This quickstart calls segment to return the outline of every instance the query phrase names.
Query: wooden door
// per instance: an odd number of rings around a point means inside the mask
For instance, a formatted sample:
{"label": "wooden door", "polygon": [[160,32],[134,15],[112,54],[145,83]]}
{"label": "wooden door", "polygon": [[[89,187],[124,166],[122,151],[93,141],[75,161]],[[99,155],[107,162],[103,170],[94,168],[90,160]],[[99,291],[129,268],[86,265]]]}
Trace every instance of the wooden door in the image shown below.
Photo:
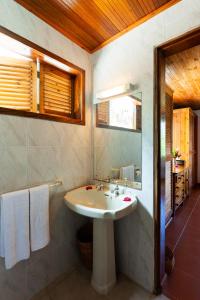
{"label": "wooden door", "polygon": [[197,160],[198,154],[198,119],[197,115],[194,115],[194,134],[193,149],[194,153],[193,154],[193,161],[192,170],[193,186],[197,184],[197,179],[198,163],[198,158]]}
{"label": "wooden door", "polygon": [[173,125],[173,92],[170,88],[166,86],[165,94],[166,100],[166,152],[165,173],[165,223],[167,223],[170,219],[173,213],[172,191],[172,144],[173,128],[172,123]]}

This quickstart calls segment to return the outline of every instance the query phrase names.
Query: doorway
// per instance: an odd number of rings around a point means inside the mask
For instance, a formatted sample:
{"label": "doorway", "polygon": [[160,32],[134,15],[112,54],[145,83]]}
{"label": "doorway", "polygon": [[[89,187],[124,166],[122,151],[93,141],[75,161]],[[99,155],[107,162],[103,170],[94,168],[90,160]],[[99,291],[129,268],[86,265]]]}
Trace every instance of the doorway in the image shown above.
{"label": "doorway", "polygon": [[[168,151],[166,140],[167,119],[169,114],[169,104],[166,105],[166,93],[165,72],[166,62],[168,57],[185,50],[197,46],[200,42],[200,27],[166,43],[156,48],[155,49],[155,84],[154,88],[155,90],[154,113],[154,168],[155,172],[154,187],[154,209],[155,231],[155,293],[160,293],[164,282],[166,278],[165,267],[165,257],[166,235],[165,231],[166,225],[166,197],[168,197],[167,193],[166,184],[169,179],[167,174],[170,172],[171,165],[170,164],[171,158]],[[172,217],[173,219],[174,208],[172,208],[172,213],[169,217],[169,222]]]}

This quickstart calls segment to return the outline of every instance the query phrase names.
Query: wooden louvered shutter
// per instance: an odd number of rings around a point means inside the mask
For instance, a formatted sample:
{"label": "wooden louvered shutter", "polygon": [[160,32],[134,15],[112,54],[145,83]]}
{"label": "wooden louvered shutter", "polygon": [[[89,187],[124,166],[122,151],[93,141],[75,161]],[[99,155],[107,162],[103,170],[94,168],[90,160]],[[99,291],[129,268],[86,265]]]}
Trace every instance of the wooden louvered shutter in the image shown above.
{"label": "wooden louvered shutter", "polygon": [[74,88],[73,87],[74,81],[72,76],[66,72],[46,63],[41,63],[40,66],[40,111],[43,113],[47,113],[56,115],[60,115],[72,117],[73,107],[73,92]]}
{"label": "wooden louvered shutter", "polygon": [[109,101],[105,101],[107,102],[104,102],[97,104],[97,124],[108,125],[109,125]]}
{"label": "wooden louvered shutter", "polygon": [[29,111],[36,111],[36,93],[35,89],[36,85],[36,67],[34,62],[30,61],[23,60],[11,59],[0,57],[0,107],[3,107],[13,109]]}

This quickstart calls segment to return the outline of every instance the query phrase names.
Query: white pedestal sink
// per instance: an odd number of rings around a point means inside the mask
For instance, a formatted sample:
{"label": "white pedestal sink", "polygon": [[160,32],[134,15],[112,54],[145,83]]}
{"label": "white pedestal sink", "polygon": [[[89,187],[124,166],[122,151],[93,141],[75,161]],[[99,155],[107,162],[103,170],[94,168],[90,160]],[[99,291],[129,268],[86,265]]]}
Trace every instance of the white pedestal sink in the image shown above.
{"label": "white pedestal sink", "polygon": [[69,192],[65,196],[65,202],[68,207],[74,211],[82,215],[93,218],[93,264],[92,285],[96,291],[102,294],[107,294],[114,285],[116,281],[115,258],[113,220],[119,219],[131,213],[136,207],[138,199],[130,194],[122,194],[117,196],[108,191],[98,191],[93,185],[92,189],[87,190],[86,187],[82,187]]}

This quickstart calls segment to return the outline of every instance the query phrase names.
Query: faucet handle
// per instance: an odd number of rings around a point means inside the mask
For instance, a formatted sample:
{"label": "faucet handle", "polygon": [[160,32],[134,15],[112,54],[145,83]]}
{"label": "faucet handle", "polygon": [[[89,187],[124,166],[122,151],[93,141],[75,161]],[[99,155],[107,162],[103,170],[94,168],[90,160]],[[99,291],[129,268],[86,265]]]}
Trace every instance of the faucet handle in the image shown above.
{"label": "faucet handle", "polygon": [[119,189],[120,191],[118,184],[117,184],[114,190],[115,194],[115,196],[119,196],[120,192]]}
{"label": "faucet handle", "polygon": [[119,187],[117,183],[115,189],[115,190],[119,190]]}

